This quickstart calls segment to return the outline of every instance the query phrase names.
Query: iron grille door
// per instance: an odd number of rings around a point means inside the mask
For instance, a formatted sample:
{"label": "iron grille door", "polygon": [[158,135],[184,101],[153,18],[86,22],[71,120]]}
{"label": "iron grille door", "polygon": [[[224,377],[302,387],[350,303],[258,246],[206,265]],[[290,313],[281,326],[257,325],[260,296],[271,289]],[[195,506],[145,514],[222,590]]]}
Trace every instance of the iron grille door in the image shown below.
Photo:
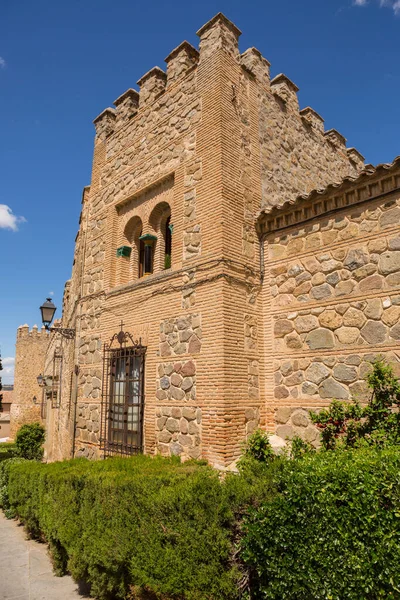
{"label": "iron grille door", "polygon": [[[111,344],[104,347],[103,381],[102,416],[102,431],[101,442],[105,456],[117,454],[128,455],[142,452],[143,448],[144,385],[144,362],[146,349],[139,343],[128,346],[126,342],[133,342],[130,335],[122,332],[113,337]],[[119,343],[119,347],[113,347],[112,341],[116,338]]]}

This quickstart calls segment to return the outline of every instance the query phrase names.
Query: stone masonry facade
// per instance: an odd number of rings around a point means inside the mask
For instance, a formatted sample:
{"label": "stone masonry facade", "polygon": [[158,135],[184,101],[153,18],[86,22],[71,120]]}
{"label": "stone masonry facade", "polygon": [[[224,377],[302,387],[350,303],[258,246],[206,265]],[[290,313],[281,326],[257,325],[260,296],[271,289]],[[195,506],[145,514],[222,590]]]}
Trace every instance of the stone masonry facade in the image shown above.
{"label": "stone masonry facade", "polygon": [[[240,29],[220,13],[198,30],[199,49],[184,41],[166,57],[166,71],[156,66],[138,79],[138,91],[130,87],[96,118],[91,185],[84,188],[71,278],[65,285],[61,325],[75,329],[73,341],[56,333],[44,334],[43,353],[23,353],[20,329],[17,340],[16,403],[21,419],[30,420],[32,407],[22,393],[43,370],[49,377],[57,371],[57,398],[47,402],[45,417],[47,431],[46,456],[49,461],[78,456],[100,458],[109,453],[139,452],[203,459],[220,468],[228,468],[240,455],[242,443],[258,426],[289,440],[296,434],[317,445],[319,436],[309,420],[308,411],[326,406],[333,398],[366,400],[365,376],[375,355],[385,355],[397,368],[400,358],[400,158],[389,165],[365,166],[363,156],[336,130],[325,131],[323,118],[312,108],[299,108],[296,85],[284,73],[270,78],[270,64],[255,47],[239,52]],[[123,357],[124,378],[133,377],[129,386],[117,378],[122,364],[115,357]],[[116,342],[118,331],[130,340],[127,349]],[[35,333],[22,336],[34,347]]]}

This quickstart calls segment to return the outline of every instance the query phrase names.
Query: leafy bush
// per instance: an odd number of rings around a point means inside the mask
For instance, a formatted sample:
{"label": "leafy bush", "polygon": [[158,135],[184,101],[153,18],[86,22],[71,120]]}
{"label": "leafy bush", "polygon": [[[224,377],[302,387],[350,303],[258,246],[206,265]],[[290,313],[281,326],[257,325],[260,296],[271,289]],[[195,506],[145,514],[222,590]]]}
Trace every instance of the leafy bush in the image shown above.
{"label": "leafy bush", "polygon": [[45,428],[39,423],[24,424],[17,432],[15,440],[15,448],[16,455],[29,460],[41,460],[43,456],[43,445],[45,438]]}
{"label": "leafy bush", "polygon": [[166,599],[208,600],[216,598],[235,599],[238,594],[238,586],[243,576],[241,564],[235,557],[235,543],[240,531],[240,518],[247,508],[274,493],[272,478],[265,469],[262,477],[249,470],[242,476],[228,475],[222,480],[217,472],[204,464],[157,457],[137,456],[137,457],[91,462],[84,459],[48,464],[33,462],[12,466],[10,470],[9,491],[11,505],[32,535],[47,539],[57,572],[62,573],[68,570],[76,580],[85,579],[91,586],[91,592],[97,599],[126,598],[130,592],[133,598],[146,597]]}
{"label": "leafy bush", "polygon": [[243,454],[239,461],[239,469],[243,469],[247,463],[251,463],[252,461],[256,461],[260,463],[267,464],[272,461],[275,457],[274,453],[269,440],[268,434],[260,429],[256,429],[249,437],[243,447]]}
{"label": "leafy bush", "polygon": [[291,439],[290,457],[294,459],[299,459],[305,456],[311,454],[315,454],[316,450],[311,443],[304,440],[296,435]]}
{"label": "leafy bush", "polygon": [[400,444],[400,382],[394,374],[392,366],[388,364],[383,360],[376,360],[372,365],[372,370],[367,376],[367,383],[372,392],[367,406],[363,407],[356,401],[342,402],[335,400],[330,404],[329,408],[316,413],[311,413],[311,419],[321,430],[321,440],[323,447],[327,450],[333,450],[339,445],[346,447],[353,447],[360,443],[383,446],[393,444]]}
{"label": "leafy bush", "polygon": [[25,459],[17,458],[10,458],[1,462],[0,463],[0,508],[2,508],[6,517],[9,519],[14,518],[16,515],[15,510],[11,506],[9,501],[9,497],[8,488],[10,467],[14,464],[23,462]]}
{"label": "leafy bush", "polygon": [[0,461],[6,460],[15,456],[15,444],[12,442],[6,442],[8,443],[2,442],[4,443],[0,443]]}
{"label": "leafy bush", "polygon": [[298,460],[287,461],[278,473],[280,494],[251,512],[244,526],[245,536],[242,542],[242,555],[251,573],[252,598],[267,600],[329,600],[391,599],[400,598],[400,572],[398,568],[400,557],[400,450],[395,447],[384,449],[370,447],[354,450],[315,453]]}

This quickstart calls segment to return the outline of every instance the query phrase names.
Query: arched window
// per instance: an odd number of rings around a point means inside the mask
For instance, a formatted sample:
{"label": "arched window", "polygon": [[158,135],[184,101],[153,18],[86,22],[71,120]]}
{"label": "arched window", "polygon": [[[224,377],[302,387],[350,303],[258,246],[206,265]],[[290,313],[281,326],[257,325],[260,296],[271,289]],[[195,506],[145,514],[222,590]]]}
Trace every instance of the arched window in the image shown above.
{"label": "arched window", "polygon": [[171,215],[169,215],[165,222],[165,230],[164,234],[165,246],[165,253],[164,268],[167,269],[171,267],[172,240],[172,234]]}
{"label": "arched window", "polygon": [[117,271],[118,275],[117,280],[117,284],[127,283],[136,279],[141,276],[139,270],[141,246],[140,238],[142,231],[142,222],[139,216],[134,216],[129,220],[124,228],[121,240],[123,242],[117,250],[118,261],[117,266]]}
{"label": "arched window", "polygon": [[144,242],[143,240],[139,238],[139,263],[138,265],[139,269],[138,276],[139,278],[143,276],[144,272]]}
{"label": "arched window", "polygon": [[171,209],[168,203],[164,201],[156,205],[152,211],[149,220],[149,224],[152,230],[156,235],[156,240],[154,244],[154,271],[158,272],[171,267],[172,239]]}

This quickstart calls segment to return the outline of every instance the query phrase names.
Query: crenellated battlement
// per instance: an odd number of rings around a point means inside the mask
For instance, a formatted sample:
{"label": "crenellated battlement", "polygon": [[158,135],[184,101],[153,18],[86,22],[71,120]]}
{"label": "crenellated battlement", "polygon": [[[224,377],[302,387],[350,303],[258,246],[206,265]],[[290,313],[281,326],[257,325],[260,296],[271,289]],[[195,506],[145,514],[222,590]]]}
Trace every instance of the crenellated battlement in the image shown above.
{"label": "crenellated battlement", "polygon": [[299,89],[295,83],[288,78],[285,74],[281,73],[276,76],[271,82],[271,90],[274,95],[279,97],[283,101],[285,105],[293,110],[299,111],[299,105],[297,93],[298,93]]}
{"label": "crenellated battlement", "polygon": [[40,336],[48,336],[49,333],[43,325],[39,331],[37,324],[35,324],[30,331],[28,323],[18,327],[17,332],[17,340],[24,338],[36,338]]}
{"label": "crenellated battlement", "polygon": [[117,98],[113,103],[116,108],[116,116],[115,123],[116,127],[122,126],[131,118],[136,115],[139,105],[139,93],[135,90],[130,88]]}
{"label": "crenellated battlement", "polygon": [[271,81],[270,72],[271,64],[258,49],[251,47],[240,55],[239,48],[240,29],[222,13],[218,13],[198,30],[199,50],[185,40],[170,52],[165,59],[166,71],[157,66],[153,67],[138,80],[139,92],[131,87],[114,101],[115,108],[107,108],[94,120],[97,140],[104,141],[126,124],[140,112],[148,107],[182,79],[192,70],[209,59],[216,53],[222,50],[233,58],[243,69],[253,77],[266,92],[270,91],[289,118],[293,113],[297,114],[303,123],[306,136],[308,126],[310,134],[321,133],[332,150],[344,153],[348,158],[348,162],[351,167],[360,170],[364,163],[362,155],[355,149],[347,152],[345,138],[335,129],[324,132],[324,119],[313,109],[309,107],[300,110],[298,98],[299,87],[283,73],[278,74]]}
{"label": "crenellated battlement", "polygon": [[262,86],[269,88],[270,86],[270,69],[271,63],[264,57],[263,57],[260,51],[253,47],[251,47],[241,54],[240,58],[240,62],[242,66],[254,75],[260,82]]}
{"label": "crenellated battlement", "polygon": [[315,110],[310,107],[307,107],[299,111],[299,113],[303,120],[308,125],[321,133],[324,133],[324,120]]}
{"label": "crenellated battlement", "polygon": [[186,72],[197,64],[199,59],[199,51],[187,41],[184,41],[171,52],[165,59],[167,66],[167,88],[178,79],[186,74]]}

